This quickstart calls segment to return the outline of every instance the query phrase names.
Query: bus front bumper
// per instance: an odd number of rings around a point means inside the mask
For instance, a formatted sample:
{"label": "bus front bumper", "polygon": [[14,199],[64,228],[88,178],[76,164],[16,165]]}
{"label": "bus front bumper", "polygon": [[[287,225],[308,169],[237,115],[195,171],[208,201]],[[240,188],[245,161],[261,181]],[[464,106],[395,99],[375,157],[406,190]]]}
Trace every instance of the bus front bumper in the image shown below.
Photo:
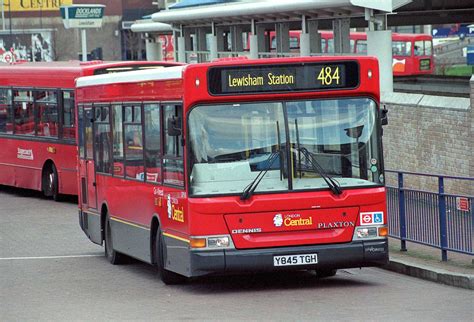
{"label": "bus front bumper", "polygon": [[[308,269],[313,269],[317,270],[364,267],[373,266],[382,266],[388,263],[388,243],[387,239],[379,239],[368,241],[360,241],[342,244],[283,247],[276,248],[254,249],[239,250],[235,249],[230,250],[202,251],[194,250],[190,251],[190,269],[186,275],[191,276],[200,276],[209,275],[215,273],[263,271],[295,270]],[[303,254],[317,254],[317,263],[309,264],[282,266],[274,266],[274,256],[297,255]]]}

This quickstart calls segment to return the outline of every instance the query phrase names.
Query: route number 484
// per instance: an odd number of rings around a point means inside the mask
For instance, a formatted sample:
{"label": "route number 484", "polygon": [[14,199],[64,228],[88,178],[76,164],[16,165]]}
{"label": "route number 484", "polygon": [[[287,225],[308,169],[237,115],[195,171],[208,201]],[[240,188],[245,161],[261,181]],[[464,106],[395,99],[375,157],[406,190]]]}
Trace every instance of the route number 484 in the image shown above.
{"label": "route number 484", "polygon": [[327,86],[335,85],[339,85],[340,80],[339,71],[339,67],[331,68],[333,67],[328,66],[323,68],[322,68],[317,78],[321,83],[322,85]]}

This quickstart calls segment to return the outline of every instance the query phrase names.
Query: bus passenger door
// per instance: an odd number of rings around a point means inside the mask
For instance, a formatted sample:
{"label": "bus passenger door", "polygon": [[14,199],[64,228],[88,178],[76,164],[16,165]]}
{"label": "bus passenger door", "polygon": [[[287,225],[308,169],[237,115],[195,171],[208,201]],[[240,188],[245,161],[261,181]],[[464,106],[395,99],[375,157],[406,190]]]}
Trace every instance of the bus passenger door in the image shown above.
{"label": "bus passenger door", "polygon": [[87,206],[90,209],[97,209],[97,202],[96,179],[95,173],[94,152],[94,140],[93,142],[94,134],[94,112],[93,107],[84,107],[84,113],[83,140],[85,156],[84,160],[81,160],[82,169],[81,170],[81,180],[83,200],[83,204]]}

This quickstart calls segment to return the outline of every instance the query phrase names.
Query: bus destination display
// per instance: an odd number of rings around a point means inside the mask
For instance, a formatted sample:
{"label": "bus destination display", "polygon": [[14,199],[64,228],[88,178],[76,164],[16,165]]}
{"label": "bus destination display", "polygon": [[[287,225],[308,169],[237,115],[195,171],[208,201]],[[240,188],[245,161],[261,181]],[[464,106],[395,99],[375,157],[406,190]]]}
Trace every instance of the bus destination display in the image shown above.
{"label": "bus destination display", "polygon": [[218,67],[210,69],[209,74],[209,92],[214,95],[236,94],[270,92],[301,91],[321,90],[330,89],[347,89],[357,87],[359,82],[358,66],[356,62],[332,62],[326,63],[279,65],[272,66],[268,65],[242,67]]}

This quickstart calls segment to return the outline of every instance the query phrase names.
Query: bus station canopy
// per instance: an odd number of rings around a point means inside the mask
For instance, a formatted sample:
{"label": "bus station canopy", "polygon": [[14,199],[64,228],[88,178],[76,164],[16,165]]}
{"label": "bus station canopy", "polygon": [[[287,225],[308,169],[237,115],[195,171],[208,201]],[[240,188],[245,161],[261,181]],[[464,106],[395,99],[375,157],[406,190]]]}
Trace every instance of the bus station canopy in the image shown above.
{"label": "bus station canopy", "polygon": [[131,30],[134,32],[154,32],[160,34],[171,34],[172,32],[172,28],[170,24],[161,23],[157,22],[153,22],[152,23],[150,19],[146,20],[138,21],[131,26]]}
{"label": "bus station canopy", "polygon": [[411,2],[411,0],[298,0],[286,1],[264,0],[245,0],[247,1],[228,2],[206,6],[193,6],[177,9],[160,11],[152,15],[152,20],[156,22],[187,25],[216,23],[232,24],[254,20],[261,22],[266,22],[284,20],[288,21],[295,20],[301,20],[302,15],[315,19],[331,19],[364,15],[365,8],[387,12],[391,12],[399,7]]}

